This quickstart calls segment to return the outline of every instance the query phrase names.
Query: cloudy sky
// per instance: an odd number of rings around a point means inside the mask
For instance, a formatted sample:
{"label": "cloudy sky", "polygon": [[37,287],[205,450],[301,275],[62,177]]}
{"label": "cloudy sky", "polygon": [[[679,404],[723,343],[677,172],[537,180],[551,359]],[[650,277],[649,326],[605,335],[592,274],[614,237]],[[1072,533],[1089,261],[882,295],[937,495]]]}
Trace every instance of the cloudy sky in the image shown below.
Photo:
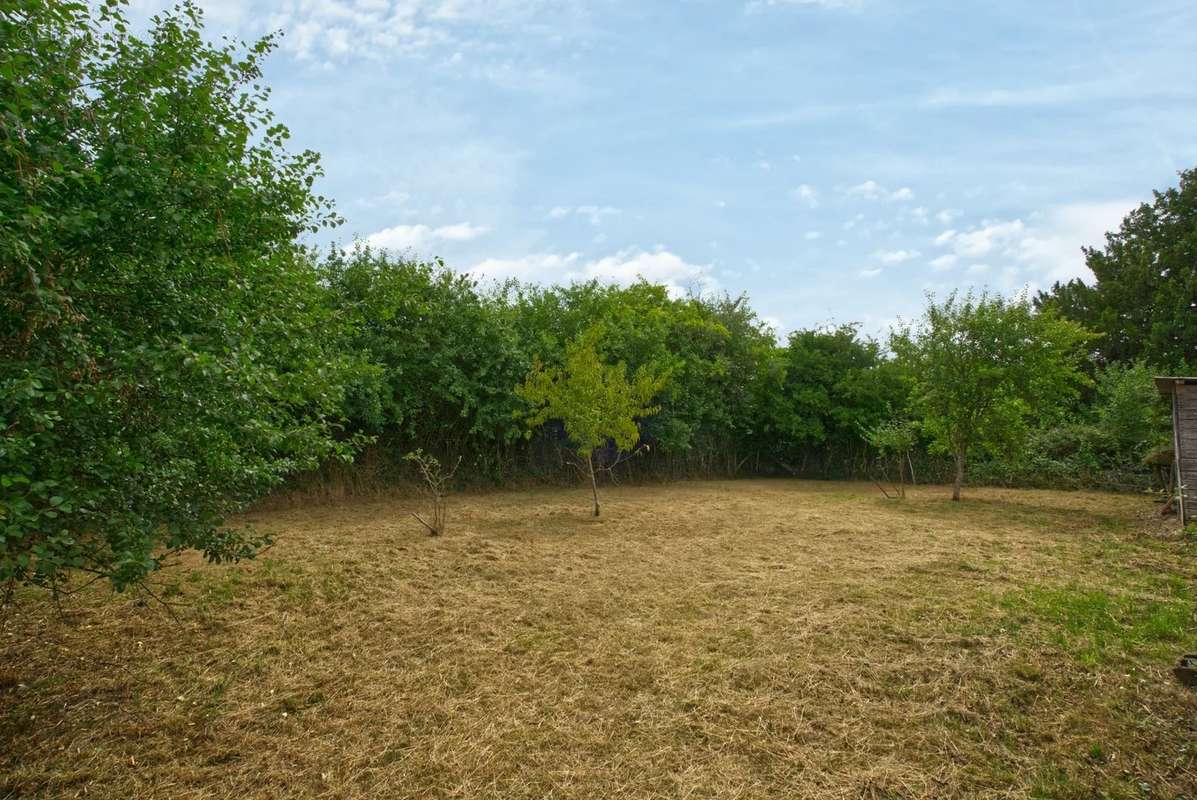
{"label": "cloudy sky", "polygon": [[[1098,243],[1124,212],[1197,161],[1197,6],[1192,0],[943,2],[908,0],[203,0],[211,30],[249,36],[280,28],[285,40],[267,68],[276,110],[299,146],[321,151],[327,175],[320,190],[334,197],[347,223],[336,236],[443,258],[453,268],[482,276],[557,281],[594,277],[626,282],[640,275],[684,290],[747,292],[757,310],[781,329],[856,320],[871,333],[919,310],[925,292],[970,285],[1011,291],[1085,274],[1079,247]],[[139,0],[138,14],[157,4]]]}

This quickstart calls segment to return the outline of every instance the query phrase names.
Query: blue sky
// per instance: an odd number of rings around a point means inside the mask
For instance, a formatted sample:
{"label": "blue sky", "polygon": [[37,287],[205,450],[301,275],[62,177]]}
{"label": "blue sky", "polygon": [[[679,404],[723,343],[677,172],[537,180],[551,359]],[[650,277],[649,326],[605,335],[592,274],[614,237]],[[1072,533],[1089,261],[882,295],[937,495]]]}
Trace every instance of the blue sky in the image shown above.
{"label": "blue sky", "polygon": [[1010,292],[1085,273],[1079,247],[1098,243],[1125,211],[1197,163],[1197,4],[1187,1],[925,3],[918,0],[714,0],[575,2],[568,0],[290,0],[262,3],[204,0],[211,30],[247,37],[282,28],[286,37],[267,67],[276,109],[297,145],[321,151],[327,175],[321,187],[348,221],[336,236],[443,258],[453,268],[483,277],[559,281],[590,277],[627,282],[639,274],[684,290],[748,292],[756,309],[781,330],[856,320],[871,334],[920,311],[925,292],[975,285]]}

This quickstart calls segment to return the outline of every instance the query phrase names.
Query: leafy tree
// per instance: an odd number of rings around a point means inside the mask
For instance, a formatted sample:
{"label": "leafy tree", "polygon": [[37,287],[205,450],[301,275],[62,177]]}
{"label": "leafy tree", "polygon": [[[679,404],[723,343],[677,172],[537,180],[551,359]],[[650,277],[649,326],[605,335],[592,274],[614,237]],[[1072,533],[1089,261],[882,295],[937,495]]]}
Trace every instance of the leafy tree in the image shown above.
{"label": "leafy tree", "polygon": [[1080,367],[1084,351],[1093,336],[1077,324],[1047,311],[1036,313],[1026,298],[1009,299],[989,294],[959,296],[953,292],[942,304],[930,299],[921,323],[894,332],[890,345],[910,377],[913,404],[923,417],[923,426],[937,449],[953,456],[956,465],[952,500],[959,500],[967,456],[979,449],[998,451],[1018,445],[1030,419],[1046,417],[1088,381]]}
{"label": "leafy tree", "polygon": [[1038,306],[1055,308],[1058,312],[1103,334],[1098,346],[1106,362],[1142,360],[1163,369],[1178,369],[1197,364],[1197,168],[1179,174],[1179,185],[1154,194],[1153,202],[1142,204],[1125,217],[1118,232],[1108,234],[1104,249],[1085,249],[1086,263],[1096,279],[1091,287],[1080,280],[1058,283],[1035,299]]}
{"label": "leafy tree", "polygon": [[640,436],[637,419],[655,414],[659,407],[651,405],[654,396],[665,386],[666,378],[641,367],[630,382],[624,363],[610,364],[602,362],[596,348],[602,333],[601,328],[593,327],[566,345],[564,363],[561,368],[546,367],[538,361],[523,385],[516,388],[516,394],[527,402],[531,409],[523,414],[530,428],[538,427],[551,419],[560,419],[578,455],[585,463],[592,490],[594,517],[600,514],[593,451],[612,439],[618,452],[629,452],[637,445]]}
{"label": "leafy tree", "polygon": [[169,553],[195,548],[214,561],[250,556],[261,540],[223,525],[224,516],[276,485],[289,473],[346,450],[334,437],[347,361],[334,351],[342,331],[298,235],[338,221],[329,204],[310,188],[319,173],[317,155],[286,151],[287,129],[274,120],[259,82],[262,61],[275,45],[271,36],[250,45],[204,43],[199,9],[189,3],[155,18],[144,38],[130,35],[120,5],[17,0],[0,6],[0,324],[0,582],[58,587],[75,572],[106,578],[118,589],[141,582]]}

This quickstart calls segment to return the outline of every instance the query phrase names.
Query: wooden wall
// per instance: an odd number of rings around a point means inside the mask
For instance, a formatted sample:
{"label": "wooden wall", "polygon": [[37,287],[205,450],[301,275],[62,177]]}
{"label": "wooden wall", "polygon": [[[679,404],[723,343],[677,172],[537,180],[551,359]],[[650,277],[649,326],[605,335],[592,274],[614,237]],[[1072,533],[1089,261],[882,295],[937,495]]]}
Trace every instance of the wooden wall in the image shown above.
{"label": "wooden wall", "polygon": [[1181,384],[1175,386],[1174,420],[1176,449],[1175,453],[1184,494],[1182,500],[1184,515],[1183,523],[1197,518],[1197,384]]}

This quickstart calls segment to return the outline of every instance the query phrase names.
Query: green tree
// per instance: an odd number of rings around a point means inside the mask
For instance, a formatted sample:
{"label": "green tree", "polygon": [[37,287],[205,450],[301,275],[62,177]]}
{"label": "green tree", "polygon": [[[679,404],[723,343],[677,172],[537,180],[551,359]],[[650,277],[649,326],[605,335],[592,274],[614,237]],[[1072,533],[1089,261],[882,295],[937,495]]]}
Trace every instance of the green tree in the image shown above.
{"label": "green tree", "polygon": [[560,420],[571,443],[586,466],[592,490],[594,517],[600,514],[593,451],[612,439],[618,452],[631,452],[641,438],[636,420],[657,413],[658,407],[650,404],[666,383],[665,376],[652,374],[646,367],[641,367],[630,382],[624,363],[609,364],[602,361],[596,348],[602,334],[601,328],[593,327],[566,345],[564,364],[561,368],[548,367],[537,361],[523,385],[516,388],[516,394],[527,402],[531,408],[523,415],[531,430],[552,419]]}
{"label": "green tree", "polygon": [[989,294],[958,296],[955,292],[940,304],[930,298],[922,321],[894,332],[890,346],[910,377],[912,401],[935,448],[952,456],[956,464],[952,500],[959,500],[967,456],[979,449],[994,451],[1015,447],[1025,434],[1028,420],[1045,418],[1089,381],[1080,368],[1086,346],[1094,337],[1079,325],[1047,311],[1036,313],[1025,296],[1011,300]]}
{"label": "green tree", "polygon": [[76,572],[107,578],[117,589],[139,583],[171,553],[196,548],[213,561],[251,556],[260,539],[224,526],[224,518],[295,471],[345,449],[335,439],[342,376],[350,367],[334,350],[343,329],[297,236],[338,221],[329,204],[311,191],[319,172],[316,154],[286,151],[287,130],[273,119],[261,81],[261,62],[275,45],[270,36],[252,45],[209,45],[203,40],[201,13],[190,3],[154,18],[145,37],[131,36],[120,5],[18,0],[0,6],[0,302],[0,582],[58,587]]}
{"label": "green tree", "polygon": [[1197,168],[1180,172],[1178,186],[1154,193],[1153,202],[1142,204],[1126,216],[1117,232],[1107,234],[1104,249],[1085,249],[1086,262],[1096,278],[1091,286],[1077,280],[1053,286],[1050,291],[1037,295],[1036,305],[1055,308],[1058,312],[1104,335],[1097,345],[1106,362],[1142,359],[1161,369],[1180,369],[1197,364]]}

